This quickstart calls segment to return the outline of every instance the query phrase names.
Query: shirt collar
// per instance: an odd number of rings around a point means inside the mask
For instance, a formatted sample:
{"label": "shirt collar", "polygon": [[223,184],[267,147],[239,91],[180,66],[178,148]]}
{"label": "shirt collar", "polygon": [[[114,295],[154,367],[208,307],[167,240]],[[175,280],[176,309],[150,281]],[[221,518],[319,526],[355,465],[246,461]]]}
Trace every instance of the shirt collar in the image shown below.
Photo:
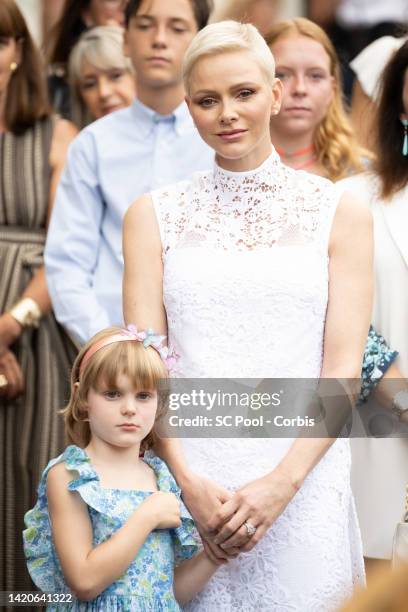
{"label": "shirt collar", "polygon": [[184,101],[169,115],[161,115],[142,103],[137,99],[135,99],[132,105],[132,109],[133,115],[140,125],[140,130],[143,136],[149,136],[157,124],[162,122],[167,123],[172,126],[174,130],[179,136],[191,130],[193,126],[193,122],[189,113],[187,105]]}
{"label": "shirt collar", "polygon": [[182,134],[192,130],[194,126],[188,107],[185,101],[184,101],[175,109],[174,114],[176,120],[175,123],[175,129],[178,135],[183,135]]}

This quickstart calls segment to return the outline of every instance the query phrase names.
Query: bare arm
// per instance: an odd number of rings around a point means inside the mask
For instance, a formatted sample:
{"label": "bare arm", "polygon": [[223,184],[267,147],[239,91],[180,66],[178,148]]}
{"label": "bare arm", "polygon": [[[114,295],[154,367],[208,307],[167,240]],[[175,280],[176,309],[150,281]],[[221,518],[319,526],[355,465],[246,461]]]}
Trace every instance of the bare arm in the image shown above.
{"label": "bare arm", "polygon": [[49,471],[47,482],[47,493],[53,540],[66,582],[80,600],[92,600],[124,573],[135,558],[150,532],[158,528],[172,528],[180,525],[180,511],[178,499],[171,493],[156,492],[151,495],[136,509],[125,524],[106,541],[94,547],[91,523],[86,505],[78,493],[69,491],[66,487],[73,478],[63,464],[58,464]]}
{"label": "bare arm", "polygon": [[[359,389],[363,354],[371,316],[373,288],[373,251],[372,218],[368,208],[347,193],[342,199],[338,207],[331,235],[329,251],[330,255],[329,276],[329,299],[325,325],[324,350],[321,378],[336,378],[349,381],[347,391],[351,402],[357,396]],[[299,487],[310,472],[334,441],[333,439],[319,440],[297,439],[280,466],[290,473],[295,486]]]}
{"label": "bare arm", "polygon": [[[155,332],[167,335],[167,323],[163,300],[163,271],[161,239],[152,201],[150,196],[143,196],[133,204],[125,215],[123,237],[124,269],[123,299],[124,305],[124,319],[127,324],[134,323],[141,329],[152,328]],[[192,473],[188,467],[179,440],[168,438],[162,438],[155,444],[155,451],[169,466],[183,492],[183,498],[193,516],[202,535],[207,532],[207,524],[214,512],[231,494],[222,487]],[[220,559],[226,559],[226,554],[219,550]]]}
{"label": "bare arm", "polygon": [[123,231],[124,270],[123,295],[124,319],[126,323],[135,323],[142,329],[153,328],[156,333],[167,335],[167,323],[163,300],[162,284],[163,280],[163,270],[160,234],[153,207],[153,203],[150,196],[141,196],[129,209],[125,216]]}
{"label": "bare arm", "polygon": [[[128,210],[125,216],[123,230],[124,275],[123,290],[124,318],[126,324],[134,323],[141,329],[153,328],[156,333],[167,335],[167,322],[163,299],[163,271],[161,239],[151,196],[142,196]],[[155,450],[168,464],[175,475],[179,486],[184,478],[192,477],[188,469],[178,440],[169,438],[160,440],[156,446]]]}
{"label": "bare arm", "polygon": [[[336,378],[348,381],[346,390],[352,406],[359,390],[363,352],[370,321],[372,301],[372,269],[373,253],[371,212],[347,193],[339,203],[330,237],[329,295],[324,338],[324,351],[321,378]],[[334,438],[297,438],[286,455],[272,472],[240,489],[231,501],[224,504],[214,519],[213,527],[221,530],[215,541],[227,549],[231,546],[242,546],[242,550],[248,551],[259,541],[294,496],[310,472],[334,442]],[[256,532],[248,542],[246,529],[240,526],[247,520],[258,528]]]}
{"label": "bare arm", "polygon": [[201,552],[191,558],[185,561],[175,569],[174,578],[174,591],[175,597],[180,605],[184,605],[190,601],[196,594],[200,592],[217,569],[218,565],[210,560],[205,552]]}

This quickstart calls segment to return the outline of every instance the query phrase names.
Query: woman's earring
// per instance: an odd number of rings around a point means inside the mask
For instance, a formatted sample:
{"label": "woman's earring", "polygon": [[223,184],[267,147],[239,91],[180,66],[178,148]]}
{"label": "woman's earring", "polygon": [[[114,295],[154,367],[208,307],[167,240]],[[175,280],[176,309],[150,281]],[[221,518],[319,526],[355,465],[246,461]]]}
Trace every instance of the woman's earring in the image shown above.
{"label": "woman's earring", "polygon": [[10,66],[10,70],[13,72],[17,71],[18,65],[15,61],[11,62]]}
{"label": "woman's earring", "polygon": [[408,156],[408,119],[401,119],[401,123],[403,124],[404,130],[404,135],[402,151],[403,156]]}

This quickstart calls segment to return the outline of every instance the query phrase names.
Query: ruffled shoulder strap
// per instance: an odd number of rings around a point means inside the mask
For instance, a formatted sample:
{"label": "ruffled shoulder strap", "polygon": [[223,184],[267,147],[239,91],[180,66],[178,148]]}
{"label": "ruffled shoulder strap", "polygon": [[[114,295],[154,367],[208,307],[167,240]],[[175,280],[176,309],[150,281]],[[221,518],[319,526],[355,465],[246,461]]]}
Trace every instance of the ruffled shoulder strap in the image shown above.
{"label": "ruffled shoulder strap", "polygon": [[186,507],[181,498],[181,491],[176,482],[166,463],[150,451],[144,454],[144,460],[155,472],[158,487],[160,491],[171,492],[177,496],[180,502],[181,526],[171,530],[173,540],[175,559],[175,563],[178,564],[184,560],[190,558],[196,554],[199,548],[200,538],[193,519]]}
{"label": "ruffled shoulder strap", "polygon": [[107,514],[106,500],[102,492],[100,485],[100,480],[92,465],[88,456],[83,449],[73,446],[69,446],[64,453],[64,459],[67,470],[77,473],[77,476],[69,483],[68,488],[71,491],[77,491],[80,495],[85,503],[92,508],[102,514]]}
{"label": "ruffled shoulder strap", "polygon": [[89,463],[89,459],[84,451],[75,445],[66,448],[63,454],[49,462],[42,475],[38,489],[38,497],[36,505],[25,514],[24,520],[26,528],[23,532],[23,540],[28,570],[34,582],[41,590],[50,592],[67,590],[59,563],[55,553],[51,535],[51,527],[48,510],[47,487],[47,477],[51,468],[57,464],[64,462],[68,470],[78,473],[78,478],[73,480],[69,486],[81,479],[88,480],[98,478]]}
{"label": "ruffled shoulder strap", "polygon": [[180,497],[181,492],[173,476],[165,462],[151,451],[147,451],[144,455],[143,459],[154,471],[156,478],[158,487],[160,491],[171,492]]}
{"label": "ruffled shoulder strap", "polygon": [[90,482],[99,482],[99,478],[91,464],[90,459],[84,450],[74,445],[72,445],[67,447],[65,451],[61,457],[68,471],[76,472],[78,476],[71,481],[68,486],[69,490],[75,490],[82,484]]}

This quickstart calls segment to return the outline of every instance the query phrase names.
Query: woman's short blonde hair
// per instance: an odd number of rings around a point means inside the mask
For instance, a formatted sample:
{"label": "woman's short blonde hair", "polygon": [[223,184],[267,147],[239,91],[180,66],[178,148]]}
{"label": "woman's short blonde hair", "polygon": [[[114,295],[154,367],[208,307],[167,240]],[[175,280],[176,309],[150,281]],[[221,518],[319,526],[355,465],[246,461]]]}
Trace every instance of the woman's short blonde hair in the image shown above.
{"label": "woman's short blonde hair", "polygon": [[83,33],[71,52],[69,59],[68,70],[71,93],[72,109],[72,116],[75,123],[81,128],[94,119],[90,117],[85,106],[80,94],[78,86],[82,76],[82,66],[84,59],[93,65],[96,69],[105,71],[114,69],[127,70],[130,74],[134,72],[130,59],[124,55],[123,44],[124,30],[118,26],[97,26]]}
{"label": "woman's short blonde hair", "polygon": [[[98,391],[103,387],[116,390],[119,376],[126,375],[133,383],[135,389],[140,390],[156,389],[158,393],[158,407],[156,415],[156,421],[160,419],[166,412],[168,393],[168,374],[165,364],[156,350],[150,347],[145,348],[142,343],[132,340],[112,343],[96,351],[86,364],[85,368],[81,372],[81,363],[86,353],[97,343],[121,332],[123,328],[117,327],[111,327],[100,332],[82,347],[74,363],[71,375],[71,396],[67,406],[62,412],[65,423],[65,431],[68,443],[73,443],[83,448],[89,444],[91,433],[87,417],[87,404],[88,394],[91,389]],[[155,438],[154,428],[142,442],[141,451],[145,450],[153,445]]]}
{"label": "woman's short blonde hair", "polygon": [[254,25],[228,20],[208,25],[195,36],[185,54],[183,65],[183,75],[186,92],[188,93],[191,74],[195,65],[201,58],[230,52],[241,51],[249,52],[257,62],[268,83],[273,87],[275,76],[275,64],[273,56],[265,41]]}

